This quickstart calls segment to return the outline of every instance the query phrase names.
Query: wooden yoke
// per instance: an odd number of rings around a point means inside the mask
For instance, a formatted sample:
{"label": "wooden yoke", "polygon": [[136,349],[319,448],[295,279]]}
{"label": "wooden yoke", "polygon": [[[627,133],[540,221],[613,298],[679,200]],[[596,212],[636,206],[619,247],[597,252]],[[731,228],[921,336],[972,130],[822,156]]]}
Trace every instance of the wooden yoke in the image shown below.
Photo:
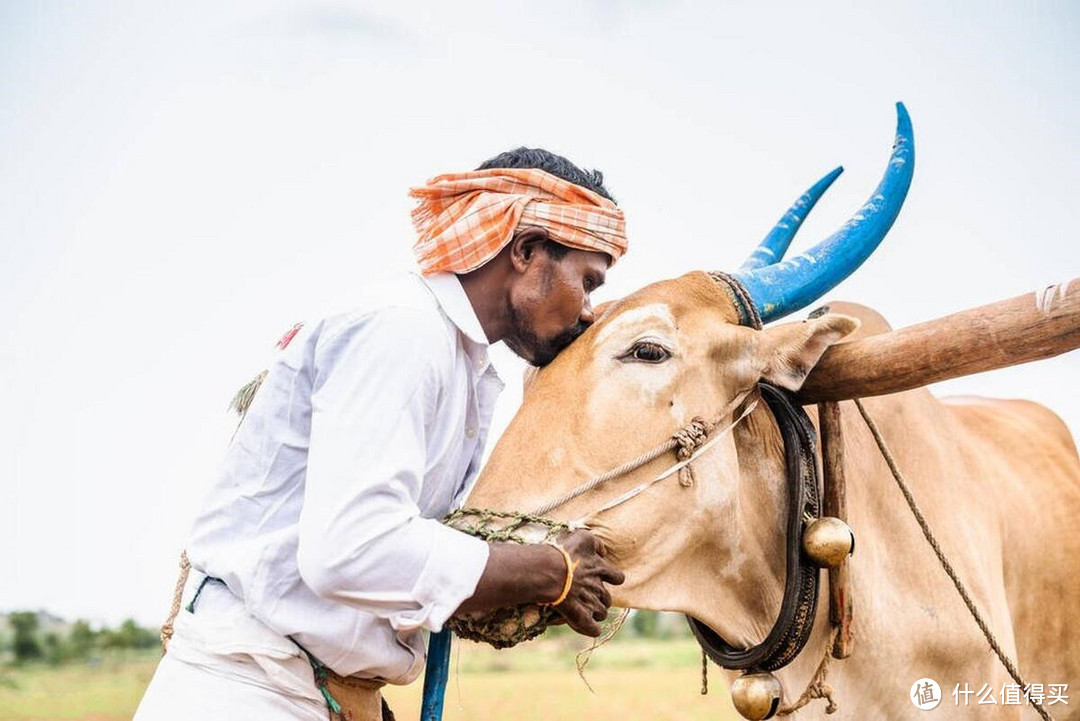
{"label": "wooden yoke", "polygon": [[[823,515],[838,518],[846,522],[846,488],[844,470],[844,448],[839,403],[831,400],[818,404],[823,477]],[[853,644],[852,627],[853,612],[850,579],[849,559],[845,559],[841,564],[828,569],[829,585],[829,621],[838,631],[831,653],[835,659],[845,659],[851,654]]]}
{"label": "wooden yoke", "polygon": [[895,331],[875,335],[830,347],[808,377],[797,395],[803,404],[859,398],[894,393],[949,379],[1055,356],[1080,347],[1080,278],[1069,282]]}

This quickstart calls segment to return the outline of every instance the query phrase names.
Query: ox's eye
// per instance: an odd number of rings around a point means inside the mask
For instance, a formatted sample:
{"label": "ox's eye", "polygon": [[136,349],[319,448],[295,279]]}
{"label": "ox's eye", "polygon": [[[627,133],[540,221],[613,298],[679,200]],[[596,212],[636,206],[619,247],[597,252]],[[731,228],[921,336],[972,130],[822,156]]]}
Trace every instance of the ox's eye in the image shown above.
{"label": "ox's eye", "polygon": [[623,358],[625,360],[652,363],[659,363],[665,361],[671,357],[671,353],[663,346],[655,342],[647,341],[638,341]]}

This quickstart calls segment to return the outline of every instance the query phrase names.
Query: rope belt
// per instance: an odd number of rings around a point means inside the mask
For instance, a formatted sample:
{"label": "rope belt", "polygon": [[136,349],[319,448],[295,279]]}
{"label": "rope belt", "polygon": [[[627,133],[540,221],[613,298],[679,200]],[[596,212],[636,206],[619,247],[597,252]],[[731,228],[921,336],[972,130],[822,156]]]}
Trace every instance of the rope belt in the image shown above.
{"label": "rope belt", "polygon": [[181,606],[182,595],[190,573],[191,565],[185,550],[181,552],[179,567],[180,571],[174,590],[173,598],[167,619],[162,626],[160,636],[163,652],[167,651],[169,642],[174,634],[174,623]]}

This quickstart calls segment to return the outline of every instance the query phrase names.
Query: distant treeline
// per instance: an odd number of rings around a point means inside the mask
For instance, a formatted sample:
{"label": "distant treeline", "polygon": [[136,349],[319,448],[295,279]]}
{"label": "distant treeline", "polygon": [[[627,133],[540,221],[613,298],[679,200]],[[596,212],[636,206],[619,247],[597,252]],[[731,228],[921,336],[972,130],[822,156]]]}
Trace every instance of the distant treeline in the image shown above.
{"label": "distant treeline", "polygon": [[[678,613],[647,610],[632,610],[614,640],[638,638],[666,640],[687,637],[692,634],[684,616]],[[556,637],[572,637],[575,633],[567,624],[551,625],[545,632],[545,636]],[[612,623],[620,614],[623,609],[611,608],[606,623]]]}
{"label": "distant treeline", "polygon": [[95,627],[83,619],[70,623],[45,612],[22,611],[0,615],[0,659],[18,665],[30,662],[44,662],[56,665],[69,661],[86,660],[115,649],[149,649],[159,644],[159,630],[139,626],[134,620],[128,619],[115,628],[105,626]]}
{"label": "distant treeline", "polygon": [[[127,619],[114,629],[106,626],[95,627],[83,619],[71,623],[46,612],[23,611],[0,615],[0,663],[20,665],[30,662],[43,662],[56,665],[70,661],[88,660],[117,649],[149,649],[159,646],[159,629],[139,626],[133,619]],[[689,630],[683,617],[678,614],[638,610],[632,612],[620,636],[662,639],[689,636]],[[549,628],[549,634],[556,635],[573,635],[569,627],[560,625]]]}
{"label": "distant treeline", "polygon": [[664,639],[684,637],[691,635],[690,629],[685,617],[681,614],[670,612],[662,612],[647,610],[633,610],[628,620],[630,628],[635,636],[645,638],[653,638]]}

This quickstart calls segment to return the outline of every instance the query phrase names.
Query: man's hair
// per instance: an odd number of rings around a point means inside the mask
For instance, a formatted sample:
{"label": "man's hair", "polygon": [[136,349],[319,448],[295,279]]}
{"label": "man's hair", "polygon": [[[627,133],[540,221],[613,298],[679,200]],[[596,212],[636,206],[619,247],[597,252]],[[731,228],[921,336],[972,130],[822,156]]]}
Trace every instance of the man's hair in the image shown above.
{"label": "man's hair", "polygon": [[482,163],[476,170],[500,168],[517,169],[539,169],[575,184],[586,188],[615,203],[615,201],[603,184],[603,173],[598,170],[583,170],[566,158],[546,150],[537,148],[518,147],[512,150],[504,152]]}
{"label": "man's hair", "polygon": [[[572,183],[588,189],[611,201],[616,202],[603,183],[603,173],[597,169],[584,170],[564,157],[543,149],[535,148],[518,147],[495,156],[479,165],[476,170],[505,168],[512,169],[539,169]],[[550,239],[543,247],[553,259],[558,260],[565,256],[569,248]]]}

